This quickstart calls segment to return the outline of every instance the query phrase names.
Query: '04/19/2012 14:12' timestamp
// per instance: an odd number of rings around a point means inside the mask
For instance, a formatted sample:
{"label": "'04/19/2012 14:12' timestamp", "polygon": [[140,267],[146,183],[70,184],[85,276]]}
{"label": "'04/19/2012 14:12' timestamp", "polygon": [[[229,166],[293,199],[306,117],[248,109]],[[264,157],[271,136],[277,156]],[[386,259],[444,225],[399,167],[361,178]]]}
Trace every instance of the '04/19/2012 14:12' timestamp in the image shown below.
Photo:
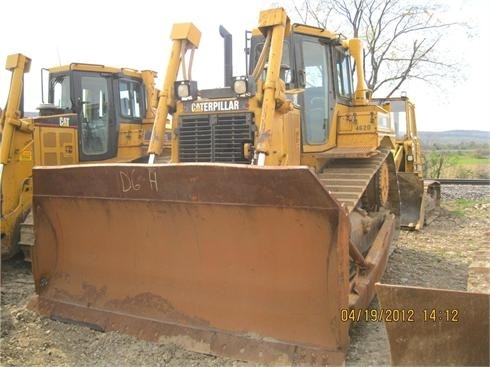
{"label": "'04/19/2012 14:12' timestamp", "polygon": [[431,308],[419,310],[409,309],[387,309],[382,308],[378,309],[341,309],[340,316],[342,322],[359,322],[363,321],[368,322],[413,322],[417,321],[430,322],[458,322],[460,314],[458,309],[441,309]]}

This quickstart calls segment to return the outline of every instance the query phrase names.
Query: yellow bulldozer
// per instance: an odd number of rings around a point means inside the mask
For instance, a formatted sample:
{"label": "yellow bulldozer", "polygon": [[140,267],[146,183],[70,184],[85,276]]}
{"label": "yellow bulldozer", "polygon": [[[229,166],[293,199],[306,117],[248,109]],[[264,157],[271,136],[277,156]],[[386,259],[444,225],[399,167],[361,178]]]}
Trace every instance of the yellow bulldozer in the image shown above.
{"label": "yellow bulldozer", "polygon": [[24,73],[29,72],[31,60],[22,54],[14,54],[7,57],[6,68],[13,73],[7,103],[1,115],[0,172],[1,194],[1,256],[3,260],[14,255],[22,248],[26,260],[30,261],[32,247],[34,242],[31,210],[32,202],[32,165],[52,166],[83,163],[133,161],[146,155],[152,127],[157,98],[154,86],[155,73],[151,71],[140,71],[124,68],[116,68],[99,65],[75,63],[48,69],[48,101],[39,107],[39,117],[23,118]]}
{"label": "yellow bulldozer", "polygon": [[[489,343],[490,321],[490,295],[479,288],[468,292],[452,290],[377,283],[375,286],[380,309],[386,312],[384,317],[378,312],[376,317],[383,317],[390,347],[391,365],[396,366],[412,365],[417,366],[487,366],[490,362]],[[400,193],[401,215],[401,226],[408,229],[421,229],[426,223],[430,223],[438,215],[440,208],[440,182],[423,179],[423,162],[420,143],[417,132],[415,106],[406,95],[399,98],[373,99],[373,103],[384,106],[388,109],[395,127],[396,143],[394,154]]]}
{"label": "yellow bulldozer", "polygon": [[[292,24],[282,7],[260,12],[258,28],[251,33],[247,75],[226,78],[230,82],[223,88],[202,91],[191,77],[192,61],[202,35],[192,23],[174,24],[171,35],[173,45],[150,142],[148,164],[102,164],[34,168],[34,210],[36,241],[32,261],[36,292],[30,306],[44,315],[105,330],[119,330],[145,339],[176,343],[188,349],[267,364],[343,364],[349,343],[350,312],[367,308],[375,293],[374,285],[384,273],[391,242],[400,226],[400,195],[395,157],[397,138],[389,108],[372,102],[364,80],[361,41],[308,25]],[[172,152],[167,163],[154,163],[169,136]],[[356,85],[354,89],[352,58],[355,63]],[[171,114],[171,128],[164,123]]]}
{"label": "yellow bulldozer", "polygon": [[390,112],[390,117],[395,129],[395,146],[393,153],[397,172],[400,195],[400,223],[403,228],[411,230],[419,230],[439,215],[441,191],[439,182],[434,180],[424,180],[422,148],[418,135],[416,120],[415,105],[403,92],[401,97],[381,98],[372,99],[371,103],[382,106]]}

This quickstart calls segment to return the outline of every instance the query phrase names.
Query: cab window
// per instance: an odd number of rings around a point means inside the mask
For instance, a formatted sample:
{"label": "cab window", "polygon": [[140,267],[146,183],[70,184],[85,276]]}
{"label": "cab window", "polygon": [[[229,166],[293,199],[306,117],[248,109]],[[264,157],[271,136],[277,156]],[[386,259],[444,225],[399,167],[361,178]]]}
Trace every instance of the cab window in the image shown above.
{"label": "cab window", "polygon": [[305,82],[304,93],[304,106],[306,137],[306,143],[311,145],[320,144],[324,144],[328,136],[329,128],[329,122],[328,117],[329,109],[328,86],[328,74],[327,55],[325,47],[323,44],[310,40],[304,40],[302,43],[302,50],[304,66],[304,78]]}
{"label": "cab window", "polygon": [[119,97],[121,116],[128,119],[141,119],[143,114],[144,106],[143,88],[140,82],[133,81],[127,80],[121,80],[119,83]]}
{"label": "cab window", "polygon": [[109,97],[108,92],[108,83],[106,78],[102,78],[98,76],[81,76],[82,98],[82,152],[86,155],[98,155],[107,153],[109,148],[109,115],[107,105]]}
{"label": "cab window", "polygon": [[55,107],[66,110],[72,110],[72,103],[70,95],[70,79],[68,75],[61,75],[51,80],[51,85],[49,98],[49,102],[53,104]]}
{"label": "cab window", "polygon": [[344,49],[340,47],[336,47],[334,51],[334,55],[336,68],[337,80],[337,96],[341,98],[351,100],[353,94],[352,85],[353,85],[352,78],[350,62],[350,55]]}

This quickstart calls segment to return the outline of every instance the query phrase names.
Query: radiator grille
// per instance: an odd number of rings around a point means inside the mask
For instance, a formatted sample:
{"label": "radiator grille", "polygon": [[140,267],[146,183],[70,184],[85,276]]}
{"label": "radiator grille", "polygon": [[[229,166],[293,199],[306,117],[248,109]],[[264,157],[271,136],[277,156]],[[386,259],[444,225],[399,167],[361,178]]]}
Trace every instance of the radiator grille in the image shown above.
{"label": "radiator grille", "polygon": [[203,115],[181,116],[180,120],[179,137],[179,160],[182,162],[215,162],[246,163],[250,161],[243,156],[243,144],[249,142],[253,142],[253,134],[252,113],[240,113],[238,114],[209,114]]}

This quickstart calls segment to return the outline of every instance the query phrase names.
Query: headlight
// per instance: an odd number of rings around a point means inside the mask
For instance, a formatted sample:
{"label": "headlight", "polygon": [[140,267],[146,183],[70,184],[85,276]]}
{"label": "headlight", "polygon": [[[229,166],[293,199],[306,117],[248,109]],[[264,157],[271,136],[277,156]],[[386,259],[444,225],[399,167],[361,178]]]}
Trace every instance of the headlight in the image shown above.
{"label": "headlight", "polygon": [[179,86],[178,84],[177,94],[179,98],[184,98],[189,96],[190,94],[189,85],[185,84],[180,84]]}
{"label": "headlight", "polygon": [[238,79],[234,81],[233,88],[234,92],[239,95],[243,94],[247,92],[247,84],[246,80],[240,79]]}
{"label": "headlight", "polygon": [[174,92],[178,99],[182,101],[186,101],[193,100],[197,99],[197,82],[195,81],[186,80],[184,81],[176,81],[174,84]]}
{"label": "headlight", "polygon": [[237,97],[249,97],[255,94],[256,92],[256,85],[254,79],[250,79],[246,76],[239,76],[233,78],[232,88]]}

